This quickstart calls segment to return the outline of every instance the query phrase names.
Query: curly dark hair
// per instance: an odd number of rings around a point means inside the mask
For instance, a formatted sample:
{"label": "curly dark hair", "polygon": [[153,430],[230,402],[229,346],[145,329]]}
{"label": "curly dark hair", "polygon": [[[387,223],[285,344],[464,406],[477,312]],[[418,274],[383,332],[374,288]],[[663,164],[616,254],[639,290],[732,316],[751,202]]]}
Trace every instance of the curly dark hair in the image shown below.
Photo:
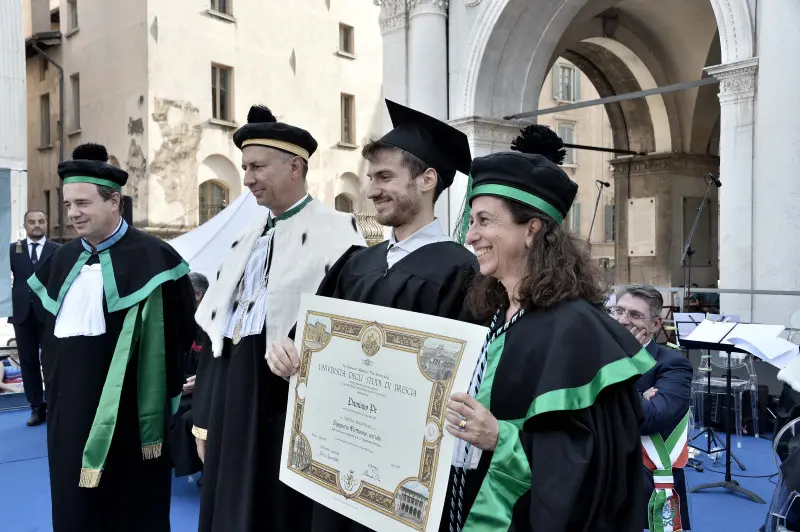
{"label": "curly dark hair", "polygon": [[[602,285],[599,267],[592,259],[586,244],[564,229],[555,221],[534,208],[512,200],[501,198],[513,221],[518,224],[527,224],[533,219],[539,219],[543,225],[528,249],[526,275],[521,279],[519,288],[520,306],[528,311],[537,308],[547,309],[564,300],[584,299],[601,309],[606,301],[606,290]],[[508,308],[509,297],[504,287],[498,279],[477,274],[467,294],[466,305],[475,321],[487,322],[499,308]]]}
{"label": "curly dark hair", "polygon": [[558,165],[562,164],[566,156],[566,150],[560,137],[547,126],[537,124],[533,124],[522,129],[517,137],[511,142],[511,149],[522,153],[537,154],[542,155]]}

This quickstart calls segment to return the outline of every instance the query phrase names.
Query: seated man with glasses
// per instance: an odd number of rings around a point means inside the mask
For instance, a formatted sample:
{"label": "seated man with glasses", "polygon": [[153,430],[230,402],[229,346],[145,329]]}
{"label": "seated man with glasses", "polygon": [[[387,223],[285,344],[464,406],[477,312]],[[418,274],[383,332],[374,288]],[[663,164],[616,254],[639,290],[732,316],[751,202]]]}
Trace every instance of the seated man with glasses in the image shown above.
{"label": "seated man with glasses", "polygon": [[[622,288],[616,292],[616,304],[609,309],[611,316],[631,332],[647,350],[656,362],[654,367],[637,380],[637,389],[642,395],[643,422],[641,428],[645,458],[646,486],[651,503],[648,510],[647,528],[652,531],[669,530],[689,530],[689,516],[686,494],[686,484],[683,470],[686,460],[685,452],[678,452],[678,448],[686,445],[686,438],[669,438],[673,433],[680,434],[688,423],[693,372],[690,362],[678,351],[656,344],[655,339],[662,322],[661,313],[663,305],[663,296],[651,285],[631,285]],[[666,451],[671,458],[670,467],[660,463],[660,451]],[[659,477],[659,484],[654,483],[654,469]],[[672,478],[668,476],[672,468]]]}

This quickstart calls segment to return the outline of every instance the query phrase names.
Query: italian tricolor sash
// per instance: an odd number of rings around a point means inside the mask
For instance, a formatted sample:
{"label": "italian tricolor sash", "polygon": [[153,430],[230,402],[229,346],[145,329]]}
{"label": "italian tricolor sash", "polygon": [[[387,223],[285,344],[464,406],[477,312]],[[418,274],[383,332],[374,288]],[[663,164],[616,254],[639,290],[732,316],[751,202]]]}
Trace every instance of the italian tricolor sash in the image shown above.
{"label": "italian tricolor sash", "polygon": [[674,489],[672,470],[684,468],[688,460],[688,424],[691,412],[687,413],[670,435],[665,442],[660,434],[655,434],[642,437],[644,465],[653,473],[655,489],[649,500],[648,509],[649,531],[654,532],[677,532],[682,531],[680,516],[680,500]]}

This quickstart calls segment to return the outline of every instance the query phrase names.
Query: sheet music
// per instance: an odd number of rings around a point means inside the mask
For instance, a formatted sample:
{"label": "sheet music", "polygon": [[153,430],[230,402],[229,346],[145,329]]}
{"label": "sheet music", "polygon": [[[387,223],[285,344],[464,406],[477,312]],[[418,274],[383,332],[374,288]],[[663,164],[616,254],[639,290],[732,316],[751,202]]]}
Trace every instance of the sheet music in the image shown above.
{"label": "sheet music", "polygon": [[705,320],[696,327],[686,339],[694,341],[735,345],[762,360],[781,369],[798,356],[798,346],[788,341],[778,337],[786,328],[781,325],[749,324],[722,322],[713,322],[709,320]]}
{"label": "sheet music", "polygon": [[701,313],[674,313],[674,322],[677,329],[677,338],[679,344],[681,340],[679,339],[688,337],[697,327],[697,325],[703,322],[705,318],[705,314]]}

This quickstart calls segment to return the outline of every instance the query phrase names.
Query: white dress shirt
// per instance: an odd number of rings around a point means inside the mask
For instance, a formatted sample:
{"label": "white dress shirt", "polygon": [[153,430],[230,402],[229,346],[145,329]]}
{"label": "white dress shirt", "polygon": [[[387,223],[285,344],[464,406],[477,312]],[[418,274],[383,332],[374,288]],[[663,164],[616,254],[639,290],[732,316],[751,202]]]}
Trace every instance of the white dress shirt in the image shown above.
{"label": "white dress shirt", "polygon": [[31,244],[37,243],[36,252],[37,262],[41,257],[42,252],[46,239],[47,238],[43,237],[37,241],[32,240],[29,236],[26,239],[28,250],[29,258],[33,258],[33,245]]}
{"label": "white dress shirt", "polygon": [[387,254],[387,263],[389,269],[400,260],[410,254],[426,245],[439,242],[451,241],[451,238],[443,232],[438,218],[429,224],[423,227],[404,240],[397,242],[394,230],[391,233]]}

